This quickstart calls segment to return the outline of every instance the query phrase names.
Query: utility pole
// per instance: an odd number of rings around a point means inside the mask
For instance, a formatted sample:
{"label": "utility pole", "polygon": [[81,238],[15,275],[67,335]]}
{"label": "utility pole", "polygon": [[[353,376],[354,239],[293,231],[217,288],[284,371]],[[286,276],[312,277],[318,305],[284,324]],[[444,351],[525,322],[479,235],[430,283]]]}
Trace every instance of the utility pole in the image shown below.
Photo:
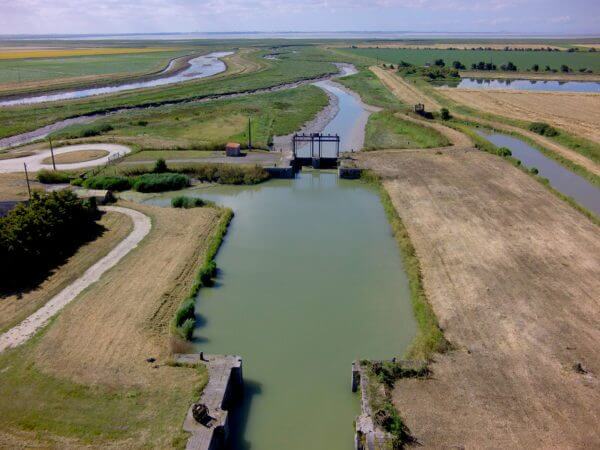
{"label": "utility pole", "polygon": [[252,148],[252,138],[251,123],[251,119],[249,116],[248,121],[248,149],[251,150]]}
{"label": "utility pole", "polygon": [[49,138],[50,148],[52,160],[53,168],[56,172],[56,168],[54,155],[52,141],[50,136]]}
{"label": "utility pole", "polygon": [[27,166],[26,163],[22,163],[24,164],[24,168],[25,172],[27,185],[29,197],[30,200],[31,198],[31,191],[30,184],[28,176]]}

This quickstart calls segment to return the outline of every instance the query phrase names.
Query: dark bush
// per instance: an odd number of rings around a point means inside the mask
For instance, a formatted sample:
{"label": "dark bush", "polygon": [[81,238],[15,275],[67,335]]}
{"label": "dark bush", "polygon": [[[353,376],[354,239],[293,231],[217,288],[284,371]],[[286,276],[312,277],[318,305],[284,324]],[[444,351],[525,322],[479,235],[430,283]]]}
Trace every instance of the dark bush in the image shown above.
{"label": "dark bush", "polygon": [[501,147],[497,149],[498,156],[499,155],[505,157],[507,157],[512,156],[512,152],[508,148],[504,147]]}
{"label": "dark bush", "polygon": [[185,209],[197,207],[202,207],[208,204],[211,204],[211,202],[207,202],[200,198],[196,198],[183,196],[173,197],[171,201],[171,206],[175,208],[185,208]]}
{"label": "dark bush", "polygon": [[195,326],[195,319],[190,318],[185,321],[179,328],[179,333],[182,338],[188,341],[192,339]]}
{"label": "dark bush", "polygon": [[238,166],[222,164],[202,164],[200,165],[186,166],[177,170],[177,172],[184,173],[196,178],[204,182],[212,182],[222,184],[236,184],[234,185],[244,184],[248,185],[257,184],[266,180],[269,178],[269,174],[261,166]]}
{"label": "dark bush", "polygon": [[167,165],[165,160],[162,158],[160,158],[156,160],[153,170],[154,173],[164,173],[168,171]]}
{"label": "dark bush", "polygon": [[535,122],[530,124],[529,130],[541,135],[550,137],[557,136],[560,132],[548,124],[541,122]]}
{"label": "dark bush", "polygon": [[446,108],[442,108],[440,111],[442,120],[449,120],[451,117],[449,110]]}
{"label": "dark bush", "polygon": [[186,320],[191,319],[195,319],[195,302],[194,298],[189,298],[183,302],[176,312],[175,317],[175,323],[177,327],[182,326]]}
{"label": "dark bush", "polygon": [[33,284],[46,275],[47,271],[70,255],[85,241],[98,234],[99,228],[95,223],[99,213],[94,203],[81,200],[69,189],[42,195],[35,193],[27,204],[21,203],[14,208],[4,217],[0,218],[0,261],[4,289],[25,284]]}
{"label": "dark bush", "polygon": [[141,192],[159,192],[179,190],[189,186],[189,178],[185,175],[174,173],[168,173],[156,174],[144,174],[133,179],[131,185],[134,190]]}
{"label": "dark bush", "polygon": [[125,177],[117,176],[97,176],[86,179],[83,183],[83,187],[90,189],[103,189],[113,191],[122,191],[130,189],[131,185],[129,179]]}
{"label": "dark bush", "polygon": [[37,178],[40,183],[49,184],[66,183],[70,182],[71,177],[68,173],[59,171],[53,171],[42,169],[37,174]]}

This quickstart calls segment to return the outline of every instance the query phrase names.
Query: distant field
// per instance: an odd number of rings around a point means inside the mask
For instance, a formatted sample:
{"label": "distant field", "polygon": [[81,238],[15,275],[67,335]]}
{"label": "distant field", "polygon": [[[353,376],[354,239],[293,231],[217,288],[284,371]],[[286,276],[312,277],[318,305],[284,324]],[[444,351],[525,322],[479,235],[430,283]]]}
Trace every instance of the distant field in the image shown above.
{"label": "distant field", "polygon": [[565,64],[575,70],[582,68],[588,68],[596,72],[600,72],[600,52],[575,52],[519,51],[506,51],[498,50],[492,51],[470,50],[456,50],[438,49],[432,50],[396,48],[356,48],[354,49],[347,49],[343,51],[359,56],[369,57],[384,62],[396,64],[402,61],[417,65],[423,65],[427,63],[432,63],[437,59],[443,59],[448,66],[454,61],[459,61],[469,68],[472,63],[485,62],[492,62],[498,66],[510,61],[517,66],[519,70],[525,70],[537,63],[542,69],[547,65],[554,69],[559,70],[561,65]]}
{"label": "distant field", "polygon": [[[7,59],[0,57],[0,84],[14,83],[16,88],[22,83],[77,77],[106,75],[113,74],[136,74],[157,71],[165,67],[171,59],[180,56],[190,53],[190,50],[166,51],[152,51],[138,52],[145,49],[132,49],[130,53],[116,54],[99,54],[84,56],[66,56],[51,58],[21,59]],[[115,49],[95,49],[110,51]],[[69,53],[76,50],[63,50]]]}
{"label": "distant field", "polygon": [[177,49],[171,48],[161,48],[157,47],[153,48],[77,48],[73,49],[67,48],[62,49],[48,48],[28,49],[0,47],[0,59],[14,59],[37,58],[44,58],[67,57],[78,56],[101,55],[128,54],[134,54],[167,51],[172,51]]}

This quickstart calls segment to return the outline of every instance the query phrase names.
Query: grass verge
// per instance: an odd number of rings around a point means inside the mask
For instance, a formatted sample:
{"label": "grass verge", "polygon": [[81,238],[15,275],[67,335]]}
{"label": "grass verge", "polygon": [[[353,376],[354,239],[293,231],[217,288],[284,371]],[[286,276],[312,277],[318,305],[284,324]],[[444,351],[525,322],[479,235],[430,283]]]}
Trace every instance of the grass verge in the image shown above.
{"label": "grass verge", "polygon": [[406,358],[428,360],[436,353],[442,353],[450,349],[450,344],[445,338],[432,308],[425,294],[423,283],[423,277],[418,257],[407,230],[396,210],[389,195],[385,189],[380,178],[372,172],[368,171],[363,173],[362,180],[377,187],[381,201],[402,255],[405,270],[408,278],[411,295],[411,300],[415,317],[418,325],[418,333],[406,354]]}
{"label": "grass verge", "polygon": [[177,337],[186,341],[191,339],[195,325],[195,307],[196,297],[201,287],[207,287],[212,285],[212,281],[216,274],[217,268],[215,258],[227,232],[230,223],[233,217],[233,210],[222,208],[222,216],[216,231],[207,249],[203,263],[197,273],[196,278],[190,290],[188,297],[184,299],[174,316],[171,327],[172,334]]}

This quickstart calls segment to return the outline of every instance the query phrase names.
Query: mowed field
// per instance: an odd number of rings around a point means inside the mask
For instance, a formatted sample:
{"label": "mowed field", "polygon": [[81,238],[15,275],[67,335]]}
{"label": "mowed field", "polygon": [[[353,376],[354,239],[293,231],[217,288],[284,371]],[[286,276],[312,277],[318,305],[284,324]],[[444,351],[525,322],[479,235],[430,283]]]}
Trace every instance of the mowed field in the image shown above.
{"label": "mowed field", "polygon": [[539,121],[545,122],[598,143],[600,143],[600,94],[588,93],[538,92],[461,89],[449,89],[438,89],[444,95],[457,102],[478,110],[510,118],[532,122]]}
{"label": "mowed field", "polygon": [[[152,218],[152,229],[142,243],[62,311],[41,334],[22,346],[0,354],[0,447],[7,448],[30,446],[38,447],[77,448],[92,444],[96,447],[127,448],[167,448],[185,443],[181,425],[187,409],[206,380],[206,371],[169,365],[170,351],[169,324],[179,303],[188,293],[211,236],[220,218],[220,212],[213,208],[198,208],[187,210],[122,203],[119,205],[137,209]],[[152,363],[146,358],[156,358]]]}
{"label": "mowed field", "polygon": [[441,58],[449,65],[454,61],[460,61],[468,68],[474,63],[491,61],[498,66],[511,61],[521,70],[529,69],[533,64],[537,64],[543,68],[547,65],[554,69],[559,70],[564,63],[576,71],[582,68],[592,69],[595,73],[600,71],[600,52],[580,52],[514,51],[494,50],[490,51],[476,50],[418,49],[390,48],[356,48],[354,49],[344,49],[344,52],[348,52],[358,56],[363,56],[384,62],[395,64],[405,61],[412,64],[421,66]]}
{"label": "mowed field", "polygon": [[[598,226],[554,195],[536,180],[498,157],[480,151],[450,149],[441,151],[428,150],[364,153],[357,155],[363,163],[384,177],[384,185],[407,228],[421,263],[425,290],[446,337],[456,349],[446,354],[433,356],[432,377],[426,380],[404,379],[398,382],[393,393],[394,403],[423,448],[598,448],[600,444],[600,355],[598,351],[600,314],[600,235]],[[582,372],[574,370],[575,364],[582,364]]]}

